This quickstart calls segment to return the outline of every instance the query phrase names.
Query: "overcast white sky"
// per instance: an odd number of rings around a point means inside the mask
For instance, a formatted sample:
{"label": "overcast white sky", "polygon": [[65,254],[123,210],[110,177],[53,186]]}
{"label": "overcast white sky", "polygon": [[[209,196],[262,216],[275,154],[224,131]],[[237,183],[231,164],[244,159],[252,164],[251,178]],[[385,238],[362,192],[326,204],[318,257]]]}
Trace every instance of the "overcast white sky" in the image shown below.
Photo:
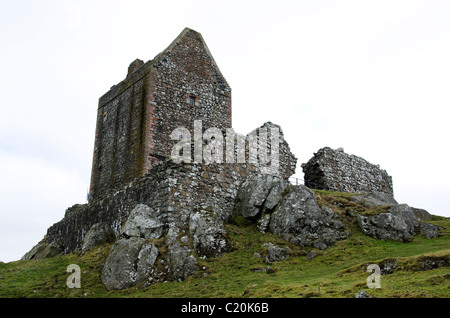
{"label": "overcast white sky", "polygon": [[220,68],[232,88],[233,128],[244,135],[268,120],[281,125],[291,149],[298,158],[297,177],[304,177],[300,164],[306,162],[319,149],[325,146],[344,148],[345,152],[362,157],[386,170],[393,177],[395,197],[399,202],[426,209],[433,214],[450,216],[449,128],[450,80],[450,1],[418,0],[334,1],[210,1],[0,1],[0,262],[17,260],[43,238],[48,227],[62,219],[66,208],[76,203],[84,203],[89,184],[98,98],[126,76],[128,64],[137,58],[147,61],[166,48],[186,26],[201,33]]}

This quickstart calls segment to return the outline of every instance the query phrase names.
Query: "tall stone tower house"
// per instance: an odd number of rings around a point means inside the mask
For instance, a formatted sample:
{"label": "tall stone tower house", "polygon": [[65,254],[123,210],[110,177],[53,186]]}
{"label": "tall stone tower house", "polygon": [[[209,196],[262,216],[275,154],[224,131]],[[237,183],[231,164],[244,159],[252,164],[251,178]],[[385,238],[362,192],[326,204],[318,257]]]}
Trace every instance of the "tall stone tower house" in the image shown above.
{"label": "tall stone tower house", "polygon": [[216,127],[220,129],[231,128],[231,89],[220,71],[200,33],[186,27],[165,51],[146,63],[138,59],[130,64],[126,78],[112,88],[99,99],[90,189],[90,197],[101,197],[108,189],[115,188],[147,173],[156,163],[169,157],[175,141],[171,140],[170,135],[175,128],[184,127],[193,132],[193,120],[202,120],[203,128]]}

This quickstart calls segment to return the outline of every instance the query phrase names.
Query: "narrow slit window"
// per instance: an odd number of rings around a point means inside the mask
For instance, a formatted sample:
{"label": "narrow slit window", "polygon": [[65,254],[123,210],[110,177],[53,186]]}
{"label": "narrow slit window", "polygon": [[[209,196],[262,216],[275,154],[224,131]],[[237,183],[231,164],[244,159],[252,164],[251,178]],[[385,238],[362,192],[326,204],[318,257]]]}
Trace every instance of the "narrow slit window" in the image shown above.
{"label": "narrow slit window", "polygon": [[196,99],[195,96],[189,96],[188,100],[189,104],[189,105],[194,106],[195,106]]}

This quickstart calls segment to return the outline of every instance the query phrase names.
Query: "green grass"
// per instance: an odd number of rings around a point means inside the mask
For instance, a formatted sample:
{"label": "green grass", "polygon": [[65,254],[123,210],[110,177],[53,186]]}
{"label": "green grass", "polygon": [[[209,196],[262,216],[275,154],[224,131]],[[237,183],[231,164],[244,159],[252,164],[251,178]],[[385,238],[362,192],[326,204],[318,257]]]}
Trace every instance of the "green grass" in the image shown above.
{"label": "green grass", "polygon": [[[197,258],[202,269],[185,281],[158,283],[145,288],[138,286],[120,291],[109,291],[101,284],[100,269],[112,245],[106,245],[95,248],[84,255],[71,254],[42,260],[22,261],[7,263],[0,263],[0,297],[189,297],[193,298],[206,297],[211,298],[240,297],[281,297],[285,298],[300,297],[354,297],[356,293],[362,289],[376,297],[450,297],[450,266],[424,271],[418,265],[423,257],[448,260],[450,256],[450,219],[434,216],[430,222],[442,227],[441,237],[429,240],[417,235],[412,242],[404,243],[377,240],[364,235],[354,223],[354,216],[348,213],[349,209],[358,213],[376,213],[362,208],[360,204],[349,200],[350,194],[324,191],[315,191],[319,203],[328,205],[341,216],[352,234],[346,240],[340,241],[330,248],[322,251],[316,250],[318,256],[307,261],[306,256],[312,248],[303,248],[289,244],[281,238],[270,233],[262,234],[257,231],[254,224],[250,225],[244,222],[237,222],[226,225],[229,236],[234,244],[234,250],[216,257],[202,260]],[[366,279],[371,274],[366,272],[367,265],[371,263],[380,264],[383,260],[395,258],[400,266],[390,274],[381,276],[381,289],[371,289],[367,288]],[[289,259],[271,264],[265,264],[266,247],[261,246],[269,241],[280,246],[289,246],[292,252]],[[81,289],[68,289],[65,281],[69,275],[66,271],[68,264],[78,264],[81,268]],[[253,257],[254,253],[260,253],[261,258]]]}

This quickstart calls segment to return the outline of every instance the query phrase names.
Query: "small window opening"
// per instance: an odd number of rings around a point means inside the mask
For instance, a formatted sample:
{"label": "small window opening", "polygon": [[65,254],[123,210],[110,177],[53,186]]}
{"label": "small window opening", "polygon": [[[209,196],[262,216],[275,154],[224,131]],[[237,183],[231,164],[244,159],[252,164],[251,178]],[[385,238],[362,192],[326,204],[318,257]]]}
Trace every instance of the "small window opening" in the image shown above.
{"label": "small window opening", "polygon": [[196,99],[195,96],[191,96],[193,95],[189,96],[188,101],[189,105],[194,106],[195,106]]}

